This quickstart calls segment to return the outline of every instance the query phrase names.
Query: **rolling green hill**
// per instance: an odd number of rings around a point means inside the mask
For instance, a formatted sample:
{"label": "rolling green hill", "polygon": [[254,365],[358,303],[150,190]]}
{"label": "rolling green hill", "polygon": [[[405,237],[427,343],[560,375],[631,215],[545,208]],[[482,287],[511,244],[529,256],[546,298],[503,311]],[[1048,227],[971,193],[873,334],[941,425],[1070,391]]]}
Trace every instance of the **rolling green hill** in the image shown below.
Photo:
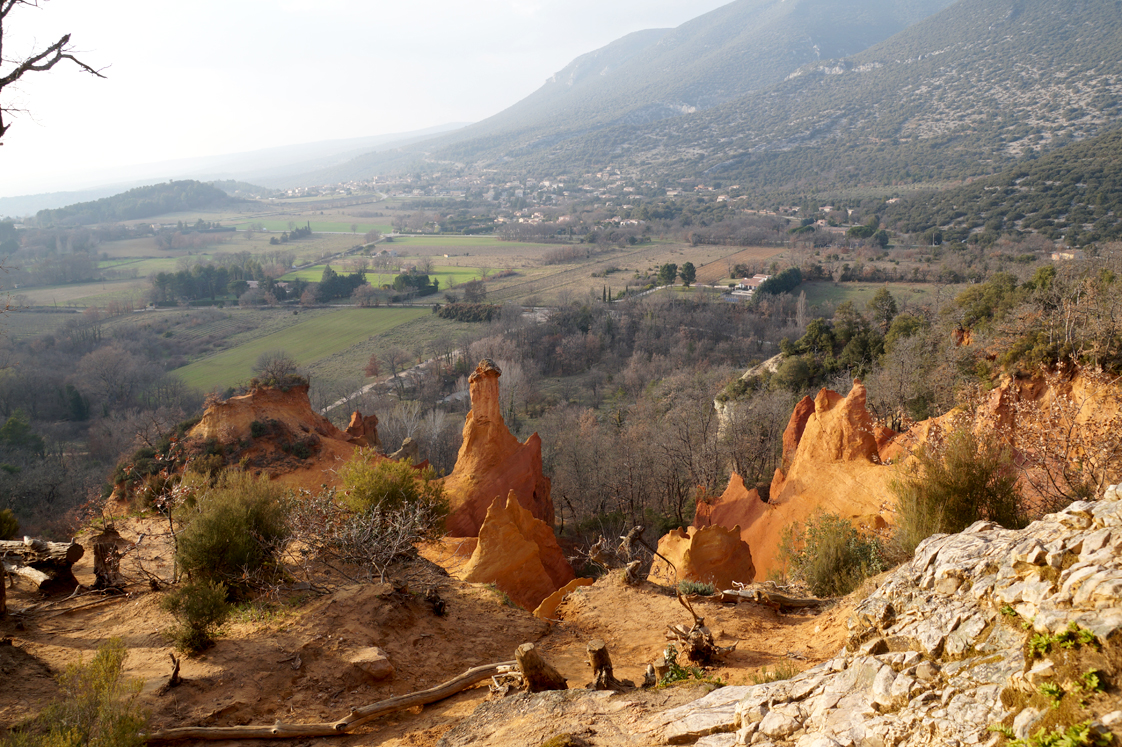
{"label": "rolling green hill", "polygon": [[169,213],[214,207],[243,201],[232,197],[214,185],[191,180],[183,180],[135,188],[113,196],[56,209],[39,211],[35,218],[40,226],[74,226],[142,219]]}
{"label": "rolling green hill", "polygon": [[974,233],[983,241],[990,241],[1004,233],[1035,232],[1054,240],[1063,238],[1070,247],[1122,239],[1122,131],[1114,130],[1103,135],[1056,150],[1040,158],[1026,160],[999,175],[979,180],[969,185],[929,195],[917,196],[886,207],[883,221],[895,230],[917,233],[936,227],[943,228],[944,241],[965,241]]}

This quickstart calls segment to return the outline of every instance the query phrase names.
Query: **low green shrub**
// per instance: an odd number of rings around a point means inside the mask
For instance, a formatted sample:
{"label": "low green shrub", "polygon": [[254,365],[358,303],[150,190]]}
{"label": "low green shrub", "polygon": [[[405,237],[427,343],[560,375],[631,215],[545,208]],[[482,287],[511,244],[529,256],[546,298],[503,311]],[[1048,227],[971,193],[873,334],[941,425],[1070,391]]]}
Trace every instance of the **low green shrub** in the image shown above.
{"label": "low green shrub", "polygon": [[854,528],[850,522],[835,514],[825,514],[807,521],[805,526],[797,522],[784,530],[779,549],[780,557],[792,578],[804,581],[814,595],[822,597],[842,596],[856,589],[864,579],[883,570],[886,566],[881,546],[877,539],[864,536]]}
{"label": "low green shrub", "polygon": [[781,662],[770,670],[765,666],[750,676],[754,684],[764,684],[772,682],[790,679],[801,672],[795,664],[787,662]]}
{"label": "low green shrub", "polygon": [[436,481],[436,472],[430,468],[419,472],[408,463],[388,460],[369,449],[360,449],[339,469],[339,476],[342,482],[342,501],[355,512],[363,513],[373,510],[391,512],[406,506],[420,505],[432,507],[442,514],[447,513],[447,503],[441,482]]}
{"label": "low green shrub", "polygon": [[897,498],[898,518],[895,542],[903,556],[910,556],[921,541],[936,533],[956,533],[982,518],[1009,528],[1021,528],[1027,524],[1010,451],[990,436],[979,436],[963,428],[952,433],[942,443],[922,446],[914,454],[914,463],[910,461],[903,474],[890,484]]}
{"label": "low green shrub", "polygon": [[710,583],[688,580],[679,581],[678,588],[679,592],[686,596],[694,595],[705,596],[710,596],[716,593],[714,585]]}
{"label": "low green shrub", "polygon": [[198,653],[213,644],[215,633],[231,614],[232,608],[227,599],[229,591],[223,583],[210,581],[192,581],[181,586],[164,599],[163,607],[178,618],[180,625],[171,631],[171,638],[182,651],[189,653]]}
{"label": "low green shrub", "polygon": [[60,690],[59,698],[45,709],[36,720],[23,729],[13,729],[0,744],[6,747],[130,747],[146,744],[142,735],[148,720],[136,701],[143,683],[139,680],[127,681],[122,679],[123,664],[127,657],[127,650],[119,638],[113,638],[99,647],[92,661],[87,664],[81,661],[68,665],[58,679]]}
{"label": "low green shrub", "polygon": [[200,490],[191,508],[180,513],[187,523],[178,540],[178,560],[191,579],[225,583],[237,592],[251,586],[263,575],[274,570],[274,560],[289,535],[284,505],[284,489],[263,477],[257,478],[239,471],[226,471],[214,486]]}
{"label": "low green shrub", "polygon": [[0,540],[5,540],[14,538],[18,536],[20,527],[18,520],[11,509],[2,509],[0,512]]}

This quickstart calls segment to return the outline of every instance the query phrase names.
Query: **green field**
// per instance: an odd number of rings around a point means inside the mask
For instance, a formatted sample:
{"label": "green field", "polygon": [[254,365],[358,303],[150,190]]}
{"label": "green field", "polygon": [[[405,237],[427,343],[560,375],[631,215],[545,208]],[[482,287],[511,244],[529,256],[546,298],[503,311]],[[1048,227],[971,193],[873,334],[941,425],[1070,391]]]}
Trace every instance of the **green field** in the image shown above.
{"label": "green field", "polygon": [[284,350],[302,366],[310,366],[320,359],[326,358],[417,318],[431,314],[430,309],[345,309],[323,314],[193,363],[175,371],[189,386],[207,390],[235,385],[250,378],[252,366],[262,353],[274,350]]}
{"label": "green field", "polygon": [[475,252],[483,252],[491,250],[506,251],[520,249],[548,249],[557,248],[558,244],[545,244],[511,241],[502,241],[492,236],[430,235],[407,235],[393,237],[393,245],[403,244],[409,249],[417,249],[425,247],[448,249],[469,249]]}
{"label": "green field", "polygon": [[[457,285],[481,277],[478,268],[455,266],[435,266],[430,274],[431,278],[439,280],[442,290],[447,288],[449,276],[453,279],[453,284]],[[299,279],[309,282],[320,282],[325,265],[315,265],[315,266],[288,273],[279,279],[283,281],[289,281]],[[367,271],[366,276],[369,283],[378,286],[385,284],[392,284],[395,274]],[[336,262],[332,268],[342,274],[348,274],[348,270]]]}
{"label": "green field", "polygon": [[859,311],[864,311],[867,304],[880,288],[887,288],[896,300],[898,305],[930,305],[935,302],[941,287],[944,301],[953,298],[957,293],[956,289],[932,284],[908,283],[859,283],[855,282],[837,283],[826,281],[815,281],[802,283],[794,294],[805,290],[808,305],[812,308],[826,304],[835,306],[847,300],[852,301]]}
{"label": "green field", "polygon": [[[260,224],[269,231],[281,232],[289,230],[289,220],[276,220],[261,219],[242,221],[230,224],[244,231],[248,226]],[[314,221],[313,219],[310,223],[313,233],[322,232],[352,233],[351,228],[352,222]],[[393,229],[387,224],[380,224],[356,221],[353,222],[358,226],[356,237],[360,237],[371,229],[384,233],[388,233]],[[291,221],[298,227],[302,227],[308,224],[308,220],[295,219]]]}

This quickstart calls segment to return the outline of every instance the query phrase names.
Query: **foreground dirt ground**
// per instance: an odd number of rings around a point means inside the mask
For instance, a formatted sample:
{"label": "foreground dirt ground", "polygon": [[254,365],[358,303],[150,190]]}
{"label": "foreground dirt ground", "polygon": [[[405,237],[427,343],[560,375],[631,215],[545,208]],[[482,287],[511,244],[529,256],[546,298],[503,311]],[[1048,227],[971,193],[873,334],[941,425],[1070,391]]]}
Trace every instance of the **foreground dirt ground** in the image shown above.
{"label": "foreground dirt ground", "polygon": [[[691,621],[674,596],[658,586],[628,587],[611,575],[575,592],[559,608],[556,621],[543,621],[509,604],[490,587],[458,581],[420,557],[401,564],[387,582],[354,583],[318,568],[309,575],[296,574],[274,600],[240,611],[212,649],[182,662],[183,685],[159,694],[170,672],[173,648],[165,634],[174,621],[160,606],[165,592],[152,590],[140,568],[161,576],[167,574],[170,550],[148,536],[122,567],[135,581],[122,598],[87,595],[45,602],[20,582],[8,592],[9,611],[18,612],[0,630],[11,643],[0,648],[0,732],[33,716],[58,694],[54,676],[69,663],[91,658],[102,642],[118,636],[130,650],[125,673],[144,682],[139,701],[151,715],[151,727],[319,722],[338,719],[352,708],[436,685],[474,666],[513,659],[517,645],[534,641],[574,688],[583,688],[591,678],[584,647],[595,637],[608,642],[617,677],[641,681],[645,666],[664,650],[666,627]],[[802,669],[832,657],[843,646],[849,605],[841,603],[817,613],[787,615],[753,603],[729,604],[699,599],[694,605],[724,647],[736,643],[736,650],[707,674],[728,684],[750,684],[761,667],[792,666]],[[441,702],[378,720],[356,735],[277,743],[430,747],[491,697],[486,682]],[[625,714],[629,721],[702,695],[705,689],[674,689],[632,699]],[[396,671],[391,679],[372,683],[347,663],[353,652],[372,646],[383,648]],[[422,595],[434,587],[447,604],[446,615],[437,616]],[[134,521],[121,533],[130,538],[159,529],[154,524]],[[88,553],[75,570],[84,585],[93,581]],[[536,728],[546,734],[552,725],[538,721]]]}

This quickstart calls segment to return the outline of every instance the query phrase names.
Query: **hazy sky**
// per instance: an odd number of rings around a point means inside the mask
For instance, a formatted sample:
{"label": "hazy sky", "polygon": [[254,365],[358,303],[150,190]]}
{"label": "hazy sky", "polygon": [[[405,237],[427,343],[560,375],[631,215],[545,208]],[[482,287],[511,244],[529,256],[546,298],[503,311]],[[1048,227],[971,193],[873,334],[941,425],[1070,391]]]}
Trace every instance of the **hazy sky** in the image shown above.
{"label": "hazy sky", "polygon": [[5,92],[2,104],[29,110],[15,119],[0,148],[0,196],[69,189],[89,181],[87,173],[111,165],[148,163],[186,157],[230,153],[288,144],[407,131],[455,121],[468,122],[487,118],[534,91],[572,59],[638,29],[677,26],[730,0],[194,0],[50,0],[41,7],[15,10],[5,24],[4,57],[10,60],[70,32],[83,60],[106,71],[107,80],[99,80],[61,64],[53,72],[30,74],[15,95]]}

